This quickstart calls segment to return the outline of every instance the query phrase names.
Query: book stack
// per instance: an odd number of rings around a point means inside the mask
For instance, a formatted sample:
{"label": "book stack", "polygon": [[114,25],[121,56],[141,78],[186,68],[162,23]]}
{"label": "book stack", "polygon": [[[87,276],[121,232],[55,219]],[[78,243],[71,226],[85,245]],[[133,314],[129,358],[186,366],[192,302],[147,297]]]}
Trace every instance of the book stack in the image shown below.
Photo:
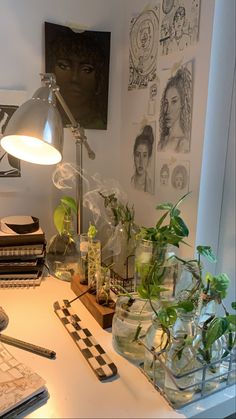
{"label": "book stack", "polygon": [[[16,220],[21,222],[28,220],[32,220],[32,217],[9,217],[6,219],[14,220],[14,224],[6,224],[5,219],[0,220],[0,287],[25,287],[40,285],[43,275],[46,256],[46,244],[45,235],[42,229],[37,224],[37,228],[35,231],[27,233],[18,233],[7,227],[10,225],[16,226]],[[19,231],[23,231],[22,227]]]}

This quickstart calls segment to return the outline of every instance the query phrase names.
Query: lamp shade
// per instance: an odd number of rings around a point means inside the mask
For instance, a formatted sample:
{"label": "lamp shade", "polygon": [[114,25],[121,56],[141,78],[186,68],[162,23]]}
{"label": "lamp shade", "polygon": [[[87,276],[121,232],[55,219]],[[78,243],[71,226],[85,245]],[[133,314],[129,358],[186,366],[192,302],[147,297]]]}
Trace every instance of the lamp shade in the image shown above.
{"label": "lamp shade", "polygon": [[60,114],[56,106],[56,99],[55,94],[49,86],[45,86],[38,89],[30,100],[21,105],[14,113],[7,126],[1,141],[1,146],[10,154],[22,160],[33,163],[45,165],[55,164],[61,161],[62,157],[63,141],[63,127]]}

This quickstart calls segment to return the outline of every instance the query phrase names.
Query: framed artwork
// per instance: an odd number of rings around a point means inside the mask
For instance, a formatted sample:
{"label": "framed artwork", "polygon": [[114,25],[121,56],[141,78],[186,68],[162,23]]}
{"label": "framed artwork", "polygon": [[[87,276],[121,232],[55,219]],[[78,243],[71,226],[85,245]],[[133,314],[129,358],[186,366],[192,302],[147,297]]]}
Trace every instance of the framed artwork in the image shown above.
{"label": "framed artwork", "polygon": [[[110,32],[94,31],[88,31],[76,32],[68,27],[47,22],[45,22],[45,68],[46,72],[55,74],[57,83],[60,89],[60,92],[74,117],[79,124],[84,128],[91,129],[99,129],[103,130],[107,129],[108,96],[109,80],[110,44]],[[58,103],[65,128],[69,123],[68,118]]]}
{"label": "framed artwork", "polygon": [[[21,103],[25,101],[25,92],[19,91],[4,90],[0,90],[0,140],[4,133],[7,125],[10,119],[15,111]],[[5,151],[0,144],[0,178],[21,177],[21,169],[20,160],[14,157]]]}

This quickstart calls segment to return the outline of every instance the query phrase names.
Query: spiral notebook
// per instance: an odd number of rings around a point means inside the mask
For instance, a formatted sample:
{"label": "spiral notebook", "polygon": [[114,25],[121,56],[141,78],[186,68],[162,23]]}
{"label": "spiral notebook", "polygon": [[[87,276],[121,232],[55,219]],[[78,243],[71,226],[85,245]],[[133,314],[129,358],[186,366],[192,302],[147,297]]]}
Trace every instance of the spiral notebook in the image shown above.
{"label": "spiral notebook", "polygon": [[41,405],[46,402],[49,396],[45,384],[45,380],[27,366],[13,357],[13,356],[5,347],[1,342],[0,344],[0,417],[6,419],[22,417]]}

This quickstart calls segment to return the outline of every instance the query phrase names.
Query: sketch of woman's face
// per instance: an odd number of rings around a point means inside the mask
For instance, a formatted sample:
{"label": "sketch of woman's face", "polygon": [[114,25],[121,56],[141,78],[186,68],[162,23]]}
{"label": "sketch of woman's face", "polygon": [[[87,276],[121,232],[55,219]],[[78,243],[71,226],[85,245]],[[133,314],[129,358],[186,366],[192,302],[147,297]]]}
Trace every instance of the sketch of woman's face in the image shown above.
{"label": "sketch of woman's face", "polygon": [[175,33],[176,32],[182,32],[185,21],[185,16],[181,13],[177,13],[175,16],[173,24],[174,24]]}
{"label": "sketch of woman's face", "polygon": [[170,128],[180,119],[181,101],[180,96],[178,90],[174,87],[170,87],[166,92],[164,104],[164,106],[165,122],[167,127]]}
{"label": "sketch of woman's face", "polygon": [[140,176],[144,174],[145,174],[146,170],[148,165],[149,159],[148,149],[146,144],[139,144],[136,149],[134,155],[134,160],[136,171],[136,173]]}
{"label": "sketch of woman's face", "polygon": [[178,172],[177,173],[174,180],[174,185],[176,189],[181,190],[184,188],[184,177],[182,173]]}
{"label": "sketch of woman's face", "polygon": [[169,174],[166,170],[163,170],[160,175],[160,184],[162,185],[166,185],[168,184]]}
{"label": "sketch of woman's face", "polygon": [[95,68],[92,64],[84,62],[80,62],[80,57],[74,55],[67,58],[59,58],[56,63],[55,70],[56,79],[61,88],[60,88],[62,95],[69,107],[76,108],[80,106],[86,105],[91,99],[95,93],[97,84],[96,81],[96,75]]}

